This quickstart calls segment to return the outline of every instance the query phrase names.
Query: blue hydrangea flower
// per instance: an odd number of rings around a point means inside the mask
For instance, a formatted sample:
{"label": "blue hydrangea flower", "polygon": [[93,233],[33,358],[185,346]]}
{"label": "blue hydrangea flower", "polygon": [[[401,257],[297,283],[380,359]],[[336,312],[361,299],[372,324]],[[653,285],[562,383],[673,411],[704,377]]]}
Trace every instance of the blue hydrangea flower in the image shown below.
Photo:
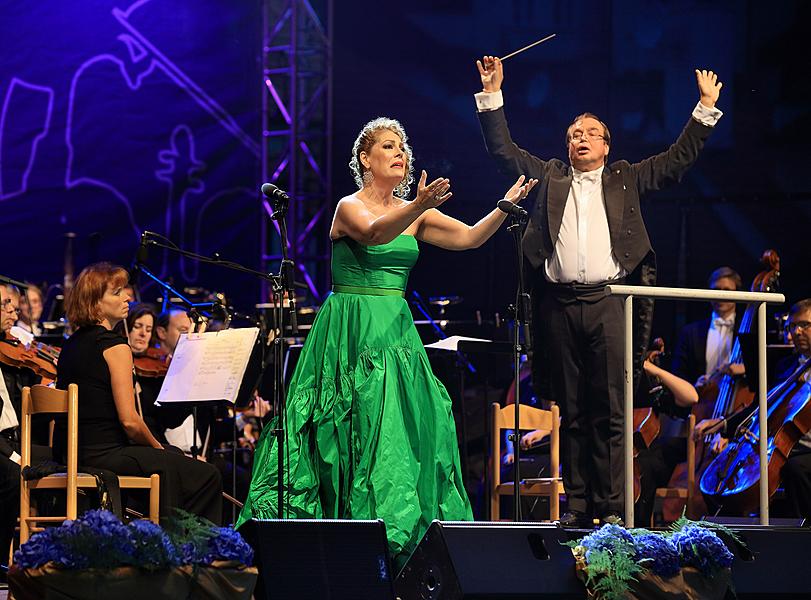
{"label": "blue hydrangea flower", "polygon": [[203,559],[204,563],[209,564],[215,560],[234,560],[246,565],[251,565],[253,558],[253,550],[245,541],[240,534],[230,527],[220,527],[213,530],[218,534],[209,540],[207,553]]}
{"label": "blue hydrangea flower", "polygon": [[145,520],[136,520],[129,524],[130,534],[133,546],[132,564],[148,569],[158,569],[181,565],[180,556],[168,536],[160,526]]}
{"label": "blue hydrangea flower", "polygon": [[586,536],[580,541],[580,545],[584,546],[587,550],[586,556],[588,561],[588,551],[606,550],[614,548],[618,542],[623,545],[633,546],[634,542],[634,538],[625,528],[612,524],[605,524],[601,528]]}
{"label": "blue hydrangea flower", "polygon": [[216,528],[200,523],[173,539],[159,526],[147,521],[136,521],[126,526],[111,512],[93,509],[74,521],[66,521],[61,525],[33,535],[15,554],[14,561],[22,568],[35,568],[51,562],[64,569],[111,568],[128,565],[149,569],[160,569],[185,564],[209,564],[215,560],[233,560],[252,565],[253,551],[239,534],[230,527]]}
{"label": "blue hydrangea flower", "polygon": [[634,537],[636,551],[635,560],[641,563],[655,573],[663,577],[671,577],[677,575],[681,568],[679,552],[670,540],[659,534],[647,532]]}
{"label": "blue hydrangea flower", "polygon": [[67,521],[60,527],[64,532],[64,545],[71,550],[59,561],[65,568],[78,569],[91,567],[98,568],[110,568],[133,563],[134,547],[129,528],[125,525],[111,512],[99,509],[88,511],[75,521]]}
{"label": "blue hydrangea flower", "polygon": [[14,553],[14,563],[23,568],[36,568],[52,561],[56,562],[62,553],[61,548],[58,547],[58,541],[55,534],[58,532],[58,528],[49,528],[44,531],[33,534],[26,543],[21,545],[19,549]]}
{"label": "blue hydrangea flower", "polygon": [[671,540],[673,544],[679,552],[682,566],[692,566],[698,568],[704,575],[712,575],[716,570],[731,567],[734,557],[720,538],[711,530],[693,524],[689,524],[681,530],[674,533]]}

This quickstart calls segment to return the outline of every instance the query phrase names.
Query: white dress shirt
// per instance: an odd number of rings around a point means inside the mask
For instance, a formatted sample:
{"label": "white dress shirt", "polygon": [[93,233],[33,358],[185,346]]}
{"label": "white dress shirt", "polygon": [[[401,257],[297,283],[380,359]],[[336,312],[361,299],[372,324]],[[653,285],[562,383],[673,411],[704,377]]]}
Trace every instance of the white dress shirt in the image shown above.
{"label": "white dress shirt", "polygon": [[0,431],[4,431],[10,429],[18,427],[19,423],[4,378],[0,371],[0,403],[2,403],[2,409],[0,412]]}
{"label": "white dress shirt", "polygon": [[563,215],[560,229],[553,253],[545,262],[545,274],[548,281],[562,283],[597,283],[617,278],[626,274],[614,256],[603,193],[602,176],[604,166],[593,171],[583,172],[572,168],[573,176]]}
{"label": "white dress shirt", "polygon": [[735,315],[734,311],[726,320],[722,318],[713,310],[708,331],[705,352],[706,366],[705,373],[708,377],[715,371],[729,364],[733,341],[733,333],[735,322]]}

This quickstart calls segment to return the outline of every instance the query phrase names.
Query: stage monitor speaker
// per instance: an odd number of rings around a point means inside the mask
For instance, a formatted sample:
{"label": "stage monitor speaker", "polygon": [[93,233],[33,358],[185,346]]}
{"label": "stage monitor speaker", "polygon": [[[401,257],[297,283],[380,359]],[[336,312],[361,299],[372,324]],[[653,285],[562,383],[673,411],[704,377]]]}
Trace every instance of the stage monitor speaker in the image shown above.
{"label": "stage monitor speaker", "polygon": [[338,600],[394,600],[393,581],[384,524],[382,520],[372,521],[348,520],[263,520],[255,519],[246,524],[245,537],[255,550],[254,563],[258,566],[260,579],[255,595],[255,600],[323,599]]}
{"label": "stage monitor speaker", "polygon": [[570,549],[563,544],[569,539],[560,528],[551,524],[483,522],[446,522],[434,521],[395,582],[396,595],[403,600],[422,600],[568,598],[584,598],[585,592],[583,584],[576,579],[574,559]]}
{"label": "stage monitor speaker", "polygon": [[807,578],[807,572],[811,547],[811,529],[805,527],[751,526],[731,524],[727,526],[740,537],[749,549],[740,547],[723,534],[720,535],[736,556],[732,566],[732,579],[737,598],[741,600],[751,600],[765,598],[772,600],[786,600],[790,598],[811,598],[811,578]]}

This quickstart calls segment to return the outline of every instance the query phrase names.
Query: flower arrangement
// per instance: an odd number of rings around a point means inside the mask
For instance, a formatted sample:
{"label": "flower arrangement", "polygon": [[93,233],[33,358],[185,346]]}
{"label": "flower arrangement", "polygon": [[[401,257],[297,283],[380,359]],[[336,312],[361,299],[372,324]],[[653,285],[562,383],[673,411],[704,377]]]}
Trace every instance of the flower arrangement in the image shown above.
{"label": "flower arrangement", "polygon": [[729,536],[737,543],[741,543],[740,539],[729,529],[717,524],[701,521],[697,522],[681,517],[667,532],[654,532],[644,529],[627,530],[616,525],[608,524],[581,539],[568,544],[573,550],[578,566],[578,571],[584,578],[586,586],[593,596],[602,600],[616,600],[626,597],[632,584],[645,577],[653,576],[668,579],[682,575],[685,570],[695,568],[703,579],[721,580],[724,574],[728,575],[734,556],[715,532],[719,531]]}
{"label": "flower arrangement", "polygon": [[66,521],[61,525],[34,534],[14,555],[14,563],[21,569],[35,568],[51,563],[62,569],[74,570],[87,569],[110,569],[123,566],[130,566],[153,571],[184,565],[208,565],[216,561],[232,561],[249,566],[253,559],[253,550],[236,531],[228,527],[218,527],[191,514],[179,511],[178,516],[170,520],[166,530],[148,521],[134,521],[125,526],[112,512],[101,510],[90,510],[74,521]]}

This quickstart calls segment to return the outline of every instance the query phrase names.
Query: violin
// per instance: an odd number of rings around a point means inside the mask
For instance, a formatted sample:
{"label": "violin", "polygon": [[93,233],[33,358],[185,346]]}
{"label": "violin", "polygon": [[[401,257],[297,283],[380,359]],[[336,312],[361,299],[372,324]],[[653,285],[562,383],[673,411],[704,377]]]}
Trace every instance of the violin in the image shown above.
{"label": "violin", "polygon": [[35,341],[27,344],[6,333],[0,340],[0,362],[15,367],[27,367],[42,378],[44,384],[54,381],[57,373],[57,363],[59,355],[59,349]]}
{"label": "violin", "polygon": [[142,354],[133,357],[135,371],[137,376],[142,377],[155,378],[164,377],[168,370],[170,359],[168,353],[158,348],[150,347]]}

